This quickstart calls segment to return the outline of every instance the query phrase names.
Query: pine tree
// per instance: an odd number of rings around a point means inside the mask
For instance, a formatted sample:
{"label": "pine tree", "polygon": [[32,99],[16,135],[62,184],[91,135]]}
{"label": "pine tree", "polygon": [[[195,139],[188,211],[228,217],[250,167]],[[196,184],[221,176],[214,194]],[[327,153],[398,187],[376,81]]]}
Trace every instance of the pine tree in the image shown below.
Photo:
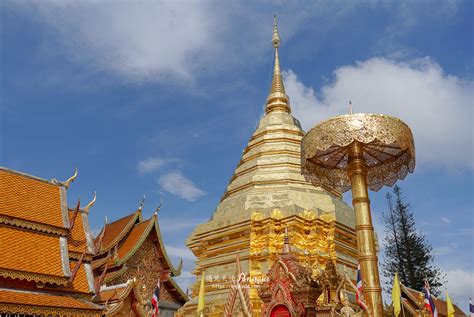
{"label": "pine tree", "polygon": [[383,213],[383,218],[386,230],[386,235],[384,241],[384,248],[385,258],[382,264],[383,275],[388,279],[386,286],[387,290],[391,289],[395,272],[398,272],[400,280],[402,284],[413,289],[421,291],[424,285],[425,278],[429,282],[432,294],[436,296],[440,294],[440,288],[443,284],[445,277],[444,273],[433,264],[434,260],[433,248],[422,233],[416,230],[414,216],[411,210],[410,204],[403,202],[401,187],[395,186],[393,190],[394,197],[388,192],[386,197],[389,209],[388,213]]}

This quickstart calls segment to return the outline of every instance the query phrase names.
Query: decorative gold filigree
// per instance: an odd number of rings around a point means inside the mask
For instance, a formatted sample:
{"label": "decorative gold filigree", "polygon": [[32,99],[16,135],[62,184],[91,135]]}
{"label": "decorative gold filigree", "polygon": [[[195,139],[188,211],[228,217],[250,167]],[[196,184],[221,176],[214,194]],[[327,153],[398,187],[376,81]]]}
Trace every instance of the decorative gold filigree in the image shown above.
{"label": "decorative gold filigree", "polygon": [[0,269],[0,276],[7,278],[24,280],[42,282],[54,284],[66,286],[68,283],[68,278],[66,277],[53,276],[33,273],[2,269]]}
{"label": "decorative gold filigree", "polygon": [[28,315],[33,315],[56,316],[75,316],[79,317],[100,316],[104,315],[100,309],[93,310],[83,309],[72,309],[68,308],[48,307],[21,305],[12,304],[0,303],[0,311],[3,313],[8,313],[13,315],[17,314]]}
{"label": "decorative gold filigree", "polygon": [[67,236],[68,230],[64,228],[55,227],[48,225],[15,218],[6,216],[4,215],[0,215],[0,223],[22,228],[25,228],[41,232],[49,233],[58,235],[63,236]]}
{"label": "decorative gold filigree", "polygon": [[363,145],[363,153],[367,170],[367,182],[370,189],[377,191],[384,185],[392,186],[399,179],[404,179],[408,172],[413,172],[415,165],[415,150],[413,136],[409,127],[399,119],[385,115],[373,114],[362,114],[361,113],[334,117],[319,124],[309,131],[302,140],[302,173],[306,179],[316,185],[331,186],[343,192],[351,189],[351,184],[347,173],[349,145],[356,141]]}

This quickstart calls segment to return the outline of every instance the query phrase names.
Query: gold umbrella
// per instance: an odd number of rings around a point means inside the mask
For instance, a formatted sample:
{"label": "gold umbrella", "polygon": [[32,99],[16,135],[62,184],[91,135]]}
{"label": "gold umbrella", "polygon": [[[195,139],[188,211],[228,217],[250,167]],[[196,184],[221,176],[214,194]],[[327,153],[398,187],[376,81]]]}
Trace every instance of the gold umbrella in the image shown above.
{"label": "gold umbrella", "polygon": [[387,115],[359,113],[339,116],[323,121],[310,130],[302,139],[302,173],[307,180],[318,186],[330,186],[344,192],[351,188],[356,222],[356,231],[358,247],[358,257],[361,268],[362,278],[364,282],[364,294],[372,311],[371,316],[383,316],[383,311],[380,282],[374,240],[374,233],[370,210],[370,202],[368,196],[368,188],[377,191],[384,185],[393,186],[398,179],[404,179],[408,172],[413,172],[415,165],[415,152],[413,136],[409,127],[399,119]]}

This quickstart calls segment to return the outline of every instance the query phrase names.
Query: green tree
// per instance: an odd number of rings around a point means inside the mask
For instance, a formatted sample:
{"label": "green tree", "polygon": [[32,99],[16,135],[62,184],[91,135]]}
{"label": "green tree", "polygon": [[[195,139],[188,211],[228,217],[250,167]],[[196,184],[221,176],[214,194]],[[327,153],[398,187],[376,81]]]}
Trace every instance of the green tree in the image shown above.
{"label": "green tree", "polygon": [[409,203],[404,203],[401,188],[396,185],[393,190],[393,195],[387,192],[388,212],[382,214],[386,231],[386,235],[384,239],[384,260],[382,267],[383,274],[388,280],[386,284],[387,290],[391,289],[395,272],[398,272],[400,280],[402,284],[413,289],[421,291],[424,286],[425,279],[429,282],[432,294],[436,296],[441,293],[440,287],[444,284],[445,275],[439,268],[434,265],[434,255],[432,246],[421,232],[416,229],[415,224],[414,216]]}

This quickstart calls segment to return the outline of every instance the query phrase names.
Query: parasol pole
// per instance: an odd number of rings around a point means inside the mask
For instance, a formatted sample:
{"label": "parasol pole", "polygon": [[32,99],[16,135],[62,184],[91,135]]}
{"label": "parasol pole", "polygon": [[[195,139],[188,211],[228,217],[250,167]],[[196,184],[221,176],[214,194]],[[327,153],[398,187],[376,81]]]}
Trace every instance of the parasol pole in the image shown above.
{"label": "parasol pole", "polygon": [[368,302],[373,311],[373,317],[383,317],[382,294],[382,289],[380,285],[378,266],[378,260],[375,248],[374,233],[370,208],[370,203],[368,195],[367,176],[367,170],[363,153],[363,145],[355,140],[349,148],[348,175],[351,183],[352,195],[352,203],[355,211],[356,227],[356,232],[358,248],[358,260],[360,264],[362,277],[364,284],[363,290],[365,298]]}

